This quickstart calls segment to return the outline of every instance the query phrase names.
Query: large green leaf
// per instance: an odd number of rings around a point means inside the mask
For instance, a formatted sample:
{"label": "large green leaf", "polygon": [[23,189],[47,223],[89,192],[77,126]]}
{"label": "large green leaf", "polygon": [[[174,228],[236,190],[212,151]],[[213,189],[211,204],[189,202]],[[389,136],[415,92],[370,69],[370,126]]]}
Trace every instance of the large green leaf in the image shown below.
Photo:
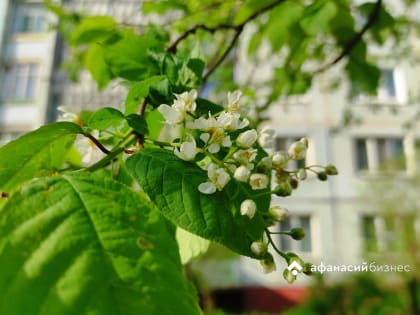
{"label": "large green leaf", "polygon": [[27,134],[16,140],[9,143],[0,149],[0,190],[7,192],[15,188],[21,183],[34,177],[43,175],[62,167],[68,151],[73,143],[77,134],[82,133],[81,129],[78,125],[68,122],[60,122],[47,125]]}
{"label": "large green leaf", "polygon": [[86,18],[79,23],[76,28],[71,35],[70,40],[72,44],[77,45],[88,43],[102,39],[108,36],[114,30],[116,26],[116,21],[112,17],[106,16],[92,16]]}
{"label": "large green leaf", "polygon": [[[198,190],[199,184],[207,181],[207,173],[194,164],[182,161],[171,152],[164,149],[156,149],[148,148],[141,151],[127,160],[127,168],[140,184],[143,189],[158,206],[162,213],[178,226],[201,237],[218,242],[241,254],[254,257],[250,249],[251,242],[260,238],[264,230],[263,213],[268,211],[270,200],[270,192],[263,190],[253,191],[245,184],[241,184],[233,180],[222,190],[210,195],[201,194]],[[257,203],[258,212],[252,220],[240,214],[240,205],[242,201],[251,198]]]}
{"label": "large green leaf", "polygon": [[158,70],[155,64],[150,61],[149,56],[149,49],[153,47],[159,47],[162,49],[163,45],[147,34],[138,35],[133,31],[126,30],[118,32],[119,38],[109,43],[103,43],[104,58],[114,76],[118,76],[128,80],[139,81],[143,80],[153,75],[157,74]]}
{"label": "large green leaf", "polygon": [[26,186],[9,200],[0,214],[0,314],[15,315],[77,315],[147,315],[200,314],[194,292],[183,275],[176,242],[173,233],[168,231],[168,225],[144,194],[135,192],[120,183],[108,178],[106,174],[76,173],[39,179]]}

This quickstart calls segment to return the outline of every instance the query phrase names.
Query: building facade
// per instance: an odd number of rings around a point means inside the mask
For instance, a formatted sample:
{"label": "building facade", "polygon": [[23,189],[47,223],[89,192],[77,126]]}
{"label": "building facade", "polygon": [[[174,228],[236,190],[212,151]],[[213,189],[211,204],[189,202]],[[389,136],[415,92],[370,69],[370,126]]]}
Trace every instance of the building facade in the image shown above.
{"label": "building facade", "polygon": [[[403,181],[418,173],[417,147],[420,141],[420,128],[415,122],[407,129],[403,127],[417,114],[418,102],[418,83],[420,79],[420,67],[411,65],[409,61],[387,62],[382,63],[383,79],[376,97],[368,98],[362,95],[354,100],[347,99],[348,85],[344,83],[339,88],[332,91],[328,89],[332,77],[340,75],[340,66],[316,78],[310,91],[303,97],[272,106],[268,114],[272,119],[266,124],[277,131],[276,150],[286,150],[293,141],[302,137],[309,138],[309,148],[306,165],[336,165],[340,175],[332,177],[326,182],[319,182],[314,175],[309,175],[292,197],[276,198],[272,202],[290,209],[290,217],[277,228],[284,230],[299,226],[305,230],[306,238],[299,242],[283,236],[275,239],[281,249],[298,253],[305,260],[315,264],[356,265],[372,261],[377,253],[389,251],[401,224],[399,219],[389,223],[378,206],[367,203],[363,196],[370,193],[379,194],[374,189],[374,183],[383,180],[390,170],[392,178]],[[68,51],[56,33],[47,29],[49,21],[53,22],[40,1],[9,1],[0,1],[0,33],[2,37],[0,44],[0,141],[5,141],[55,119],[57,105],[65,105],[76,111],[86,108],[94,109],[104,106],[120,106],[124,100],[126,90],[117,85],[98,93],[96,84],[85,71],[80,74],[79,83],[70,85],[68,79],[56,69],[68,55]],[[242,258],[237,260],[201,261],[199,270],[210,286],[217,288],[264,287],[293,290],[307,286],[312,278],[300,275],[294,285],[287,285],[281,273],[287,267],[282,259],[277,259],[277,271],[267,275],[263,274],[258,261]],[[95,14],[112,14],[116,19],[130,23],[137,23],[141,20],[140,1],[75,0],[63,2],[68,6]],[[420,236],[419,206],[407,215],[415,235]],[[343,118],[343,113],[350,109],[358,124],[336,130]],[[240,72],[246,72],[247,64],[242,64]],[[335,278],[335,273],[327,276]]]}
{"label": "building facade", "polygon": [[48,106],[54,52],[57,33],[48,31],[48,20],[53,17],[48,16],[42,1],[2,1],[0,10],[2,15],[0,27],[2,39],[0,46],[1,51],[0,68],[0,136],[4,141],[9,140],[23,133],[36,128],[45,122],[45,117]]}

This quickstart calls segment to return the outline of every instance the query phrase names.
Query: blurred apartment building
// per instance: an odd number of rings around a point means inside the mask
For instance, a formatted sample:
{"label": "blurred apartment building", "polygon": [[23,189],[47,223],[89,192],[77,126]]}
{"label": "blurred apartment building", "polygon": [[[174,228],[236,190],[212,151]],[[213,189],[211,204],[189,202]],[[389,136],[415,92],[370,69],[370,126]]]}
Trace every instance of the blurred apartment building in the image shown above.
{"label": "blurred apartment building", "polygon": [[[301,243],[284,236],[275,239],[281,249],[298,253],[304,260],[317,264],[360,264],[377,258],[376,253],[390,251],[400,229],[406,222],[415,235],[420,236],[419,206],[412,210],[417,212],[417,218],[412,211],[387,221],[380,208],[367,204],[362,197],[369,192],[375,193],[372,182],[380,181],[389,170],[387,161],[393,161],[393,177],[402,180],[418,173],[416,151],[420,138],[419,124],[414,123],[409,130],[402,127],[417,114],[419,98],[420,67],[407,60],[393,60],[388,58],[381,63],[383,78],[376,97],[361,96],[351,101],[347,98],[348,84],[344,83],[332,91],[328,89],[332,78],[341,76],[339,67],[317,77],[312,88],[306,95],[272,107],[269,113],[271,120],[268,125],[277,130],[276,150],[285,150],[294,141],[304,136],[308,137],[310,144],[306,165],[320,165],[333,164],[339,169],[339,176],[332,177],[326,182],[320,182],[313,176],[309,176],[291,198],[278,198],[273,201],[291,210],[291,216],[278,227],[284,229],[300,226],[306,231],[306,237]],[[78,84],[69,85],[66,76],[57,70],[69,52],[55,32],[47,29],[52,17],[45,11],[42,1],[0,1],[1,66],[0,73],[0,141],[4,142],[54,119],[57,105],[66,105],[77,111],[83,108],[97,108],[101,106],[117,106],[123,102],[125,91],[116,85],[103,92],[97,92],[96,85],[86,72],[82,72]],[[258,301],[266,305],[292,304],[301,299],[303,294],[301,289],[308,285],[310,278],[300,275],[292,286],[286,284],[281,273],[287,265],[279,258],[277,271],[268,275],[263,274],[258,262],[245,258],[238,260],[202,261],[200,271],[210,286],[221,289],[247,287],[252,294],[261,294],[257,297],[247,298],[247,293],[240,293],[244,301],[243,309],[252,309]],[[97,14],[109,14],[128,23],[137,23],[141,17],[139,0],[108,1],[104,0],[64,1],[66,5]],[[338,130],[334,130],[343,119],[343,113],[349,110],[360,122]],[[241,73],[254,68],[244,62]],[[274,289],[270,294],[263,290],[257,291],[262,287]],[[259,73],[264,73],[263,68],[259,66]],[[381,51],[376,53],[380,59]]]}
{"label": "blurred apartment building", "polygon": [[[94,109],[104,106],[120,106],[124,101],[126,90],[117,84],[111,85],[107,90],[98,92],[97,85],[91,78],[87,71],[81,71],[77,83],[71,83],[67,74],[59,70],[69,55],[68,48],[57,33],[49,27],[54,24],[55,18],[45,8],[43,0],[2,0],[0,6],[0,143],[4,143],[26,132],[34,129],[46,122],[54,121],[57,115],[57,107],[64,104],[71,110],[76,112],[84,108]],[[118,20],[133,24],[141,21],[141,0],[63,0],[63,5],[76,11],[100,15],[112,15]]]}

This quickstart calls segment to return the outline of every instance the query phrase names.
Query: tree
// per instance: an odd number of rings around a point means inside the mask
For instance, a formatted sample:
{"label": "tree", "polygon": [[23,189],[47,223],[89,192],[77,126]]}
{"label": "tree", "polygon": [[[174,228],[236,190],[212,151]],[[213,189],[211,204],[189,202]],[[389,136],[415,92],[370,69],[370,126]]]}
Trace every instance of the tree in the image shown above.
{"label": "tree", "polygon": [[[199,96],[198,91],[212,78],[223,89],[236,88],[225,80],[232,66],[219,71],[244,34],[253,26],[261,36],[253,36],[247,49],[253,54],[268,40],[273,54],[288,50],[274,70],[275,76],[263,84],[270,88],[257,112],[261,112],[280,96],[306,92],[316,74],[325,71],[342,60],[346,63],[346,72],[356,89],[373,93],[378,83],[379,71],[368,59],[365,36],[368,32],[375,43],[383,43],[389,34],[398,39],[402,32],[393,26],[408,24],[405,19],[392,17],[380,1],[353,7],[349,1],[241,1],[166,1],[145,3],[142,11],[166,14],[175,8],[185,17],[169,23],[170,29],[156,25],[145,25],[140,33],[105,16],[83,16],[46,1],[47,6],[61,19],[57,26],[75,54],[75,61],[88,69],[100,88],[105,88],[111,80],[120,79],[129,89],[123,111],[110,108],[65,115],[72,119],[44,126],[0,148],[0,182],[2,197],[0,222],[0,312],[7,314],[200,314],[195,292],[183,275],[175,234],[182,252],[184,243],[201,238],[220,243],[239,254],[258,259],[266,273],[275,269],[272,252],[280,255],[290,264],[297,262],[307,274],[311,267],[293,253],[285,253],[273,243],[269,226],[285,217],[285,209],[270,206],[271,194],[288,197],[310,170],[322,181],[338,173],[334,166],[308,166],[290,170],[286,167],[288,160],[303,160],[309,143],[305,137],[294,143],[287,152],[267,153],[273,144],[274,130],[259,128],[260,115],[247,120],[239,91],[227,93],[227,101],[216,103]],[[84,143],[88,151],[98,148],[104,155],[92,163],[76,151]],[[295,239],[303,239],[303,231],[297,228],[281,232]],[[366,24],[358,30],[352,13],[366,18]],[[283,275],[291,283],[298,272],[286,269]],[[196,38],[204,45],[202,49],[191,49]],[[332,57],[325,52],[332,45],[338,53]],[[308,70],[305,63],[314,60],[317,67]],[[249,97],[260,98],[262,94],[245,91]],[[172,30],[180,34],[175,39]]]}

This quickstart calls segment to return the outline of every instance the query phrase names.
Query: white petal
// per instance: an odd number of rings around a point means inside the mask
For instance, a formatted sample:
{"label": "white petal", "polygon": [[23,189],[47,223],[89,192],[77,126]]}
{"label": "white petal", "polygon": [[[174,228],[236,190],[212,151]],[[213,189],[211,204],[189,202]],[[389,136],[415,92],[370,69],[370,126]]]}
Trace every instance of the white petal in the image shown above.
{"label": "white petal", "polygon": [[201,193],[206,194],[212,194],[216,192],[216,188],[214,184],[209,182],[203,182],[205,183],[201,183],[198,187],[198,189]]}
{"label": "white petal", "polygon": [[210,134],[208,133],[204,133],[200,135],[200,139],[204,142],[207,143],[210,138]]}
{"label": "white petal", "polygon": [[163,115],[167,123],[172,124],[174,124],[182,122],[183,118],[183,114],[178,110],[168,105],[164,104],[163,104],[158,107],[158,111]]}
{"label": "white petal", "polygon": [[220,145],[216,143],[211,144],[208,148],[208,151],[213,154],[216,153],[220,151]]}

